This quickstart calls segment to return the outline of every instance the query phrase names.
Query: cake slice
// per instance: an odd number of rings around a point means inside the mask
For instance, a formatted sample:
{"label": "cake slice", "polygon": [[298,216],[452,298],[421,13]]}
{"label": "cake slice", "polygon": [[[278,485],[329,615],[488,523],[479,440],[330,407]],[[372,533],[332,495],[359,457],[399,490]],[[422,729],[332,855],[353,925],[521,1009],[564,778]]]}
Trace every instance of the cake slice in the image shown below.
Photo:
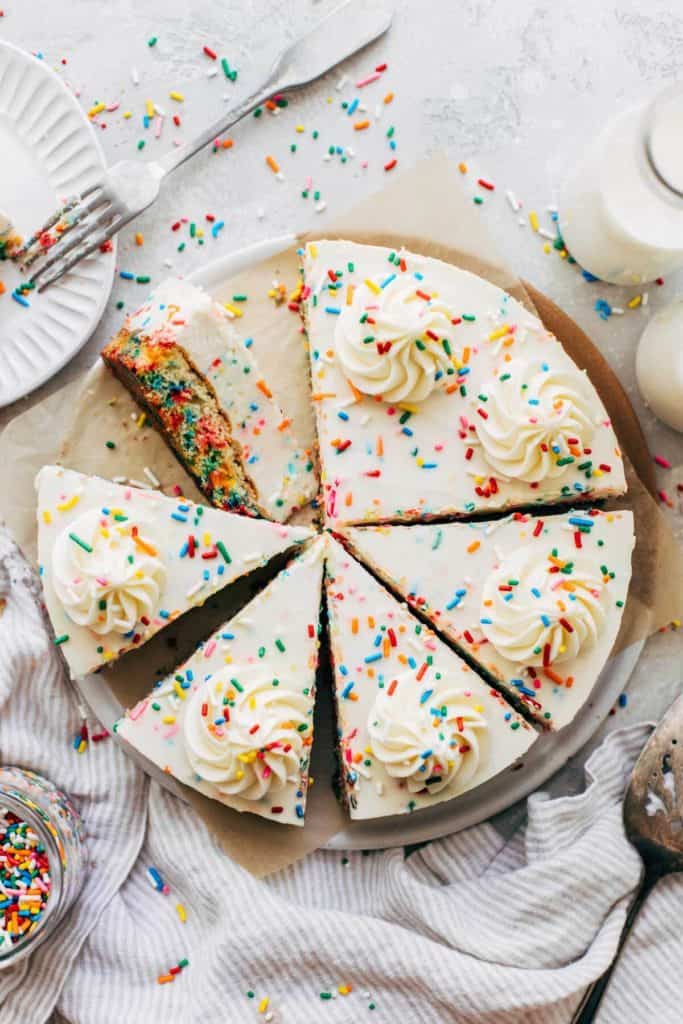
{"label": "cake slice", "polygon": [[540,517],[518,514],[497,521],[347,529],[344,534],[353,552],[395,591],[414,606],[506,692],[520,699],[543,725],[558,729],[568,724],[590,696],[618,635],[631,574],[631,556],[635,541],[631,511],[606,512],[592,509]]}
{"label": "cake slice", "polygon": [[170,498],[159,492],[122,485],[55,466],[45,466],[36,477],[38,520],[38,557],[45,602],[54,632],[74,678],[91,672],[151,638],[170,621],[206,601],[213,593],[313,536],[309,530],[254,519],[196,505],[182,498]]}
{"label": "cake slice", "polygon": [[313,712],[318,654],[324,539],[318,538],[270,583],[268,587],[202,645],[184,664],[155,686],[151,693],[117,723],[116,733],[139,754],[186,785],[239,811],[247,811],[284,824],[303,825],[313,730]]}
{"label": "cake slice", "polygon": [[303,255],[303,309],[308,335],[326,513],[331,522],[363,523],[452,517],[525,506],[584,501],[623,493],[626,488],[622,458],[609,418],[594,386],[540,321],[508,294],[486,280],[438,259],[346,241],[308,242]]}
{"label": "cake slice", "polygon": [[538,736],[531,726],[516,714],[498,692],[490,687],[432,632],[405,608],[332,538],[328,546],[326,594],[334,666],[341,790],[351,818],[366,819],[405,813],[455,798],[518,763]]}
{"label": "cake slice", "polygon": [[248,346],[237,339],[226,310],[200,289],[184,281],[170,279],[161,284],[144,306],[127,319],[119,334],[104,349],[101,356],[150,417],[211,504],[221,508],[256,512],[281,522],[312,498],[318,486],[313,461],[298,444],[290,419],[286,418]]}

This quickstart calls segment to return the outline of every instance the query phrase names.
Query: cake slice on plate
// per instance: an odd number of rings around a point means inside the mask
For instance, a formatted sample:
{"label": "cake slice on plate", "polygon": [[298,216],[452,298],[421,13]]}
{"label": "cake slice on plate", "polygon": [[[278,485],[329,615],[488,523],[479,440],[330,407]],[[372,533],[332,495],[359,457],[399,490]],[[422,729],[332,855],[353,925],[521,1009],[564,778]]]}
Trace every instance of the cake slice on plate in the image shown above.
{"label": "cake slice on plate", "polygon": [[170,621],[206,601],[213,593],[313,536],[309,530],[253,519],[198,505],[154,491],[125,486],[55,466],[45,466],[37,476],[38,555],[45,602],[55,635],[74,677],[91,672],[151,638]]}
{"label": "cake slice on plate", "polygon": [[506,701],[396,599],[332,538],[328,543],[326,595],[334,670],[340,765],[340,787],[351,818],[366,819],[406,813],[456,797],[517,764],[537,737],[533,728],[513,711]]}
{"label": "cake slice on plate", "polygon": [[308,336],[326,510],[329,521],[357,523],[410,520],[478,513],[539,504],[566,503],[618,494],[626,490],[621,452],[606,411],[593,385],[541,322],[507,293],[487,281],[450,264],[412,253],[345,241],[315,241],[305,247],[303,307]]}
{"label": "cake slice on plate", "polygon": [[570,722],[589,697],[617,638],[629,586],[634,539],[633,514],[629,511],[606,512],[592,509],[539,517],[517,513],[499,521],[386,527],[347,528],[344,534],[352,551],[393,589],[413,605],[505,691],[520,699],[544,726],[559,728]]}
{"label": "cake slice on plate", "polygon": [[184,664],[155,686],[151,693],[117,723],[116,733],[138,753],[186,785],[237,810],[250,812],[285,824],[303,825],[313,730],[313,712],[318,654],[324,539],[318,538],[272,581],[269,586],[203,644]]}
{"label": "cake slice on plate", "polygon": [[317,486],[313,462],[297,441],[291,420],[286,418],[252,353],[234,334],[227,311],[200,289],[184,281],[170,279],[159,286],[144,306],[127,319],[119,334],[103,349],[102,358],[146,411],[211,504],[226,509],[256,512],[281,522],[312,498]]}

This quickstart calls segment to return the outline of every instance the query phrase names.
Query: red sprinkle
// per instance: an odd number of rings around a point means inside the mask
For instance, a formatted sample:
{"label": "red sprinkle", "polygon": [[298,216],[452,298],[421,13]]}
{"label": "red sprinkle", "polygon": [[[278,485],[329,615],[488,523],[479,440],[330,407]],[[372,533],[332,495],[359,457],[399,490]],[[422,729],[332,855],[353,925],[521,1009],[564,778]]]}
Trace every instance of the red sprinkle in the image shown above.
{"label": "red sprinkle", "polygon": [[484,179],[480,178],[478,180],[478,184],[482,187],[490,191],[495,191],[495,186],[491,183]]}
{"label": "red sprinkle", "polygon": [[203,49],[204,54],[213,60],[217,59],[217,53],[207,46],[204,46]]}
{"label": "red sprinkle", "polygon": [[544,521],[539,519],[535,526],[533,533],[533,537],[538,537],[541,533],[543,529],[544,525]]}
{"label": "red sprinkle", "polygon": [[385,171],[389,171],[393,170],[397,163],[397,159],[395,158],[388,162],[384,165],[384,169]]}

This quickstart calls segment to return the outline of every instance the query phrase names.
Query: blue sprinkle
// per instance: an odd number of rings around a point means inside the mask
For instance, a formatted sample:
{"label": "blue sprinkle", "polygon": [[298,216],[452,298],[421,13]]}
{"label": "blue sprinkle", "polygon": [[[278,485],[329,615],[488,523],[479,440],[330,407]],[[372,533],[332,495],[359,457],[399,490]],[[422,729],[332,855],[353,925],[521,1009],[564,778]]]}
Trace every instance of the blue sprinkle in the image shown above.
{"label": "blue sprinkle", "polygon": [[408,659],[408,663],[411,668],[416,669],[417,667],[417,663],[414,657],[411,654]]}
{"label": "blue sprinkle", "polygon": [[550,625],[550,621],[549,617],[545,614],[541,614],[541,619],[543,624],[547,629]]}
{"label": "blue sprinkle", "polygon": [[303,819],[304,817],[304,810],[302,806],[303,805],[298,804],[296,805],[295,806],[295,811],[298,818]]}
{"label": "blue sprinkle", "polygon": [[533,596],[540,599],[541,595],[541,592],[538,588],[534,587],[530,589]]}
{"label": "blue sprinkle", "polygon": [[389,285],[393,280],[395,280],[397,275],[394,273],[388,276],[381,282],[380,287],[383,289]]}
{"label": "blue sprinkle", "polygon": [[13,300],[25,308],[30,308],[30,303],[26,300],[24,296],[20,294],[17,290],[12,291],[12,296]]}
{"label": "blue sprinkle", "polygon": [[253,343],[253,338],[249,338],[245,339],[244,343],[244,347],[248,349],[252,347]]}
{"label": "blue sprinkle", "polygon": [[593,527],[593,521],[591,518],[579,516],[571,516],[569,519],[569,523],[576,526]]}
{"label": "blue sprinkle", "polygon": [[420,699],[420,704],[423,705],[429,700],[433,693],[433,689],[429,689],[422,692]]}
{"label": "blue sprinkle", "polygon": [[224,228],[224,221],[218,221],[212,226],[211,230],[211,234],[214,239],[218,236],[219,232]]}
{"label": "blue sprinkle", "polygon": [[343,664],[339,666],[339,670],[340,674],[344,676],[348,675],[348,668],[344,665]]}
{"label": "blue sprinkle", "polygon": [[134,280],[135,276],[133,273],[126,271],[120,271],[119,275],[121,279],[128,280]]}
{"label": "blue sprinkle", "polygon": [[359,103],[359,99],[355,98],[348,107],[347,112],[348,116],[352,116],[355,112],[358,107]]}
{"label": "blue sprinkle", "polygon": [[337,307],[329,306],[325,306],[325,312],[332,315],[339,315],[341,312],[341,308]]}
{"label": "blue sprinkle", "polygon": [[344,421],[348,421],[349,419],[349,415],[344,410],[340,410],[337,414],[340,419]]}
{"label": "blue sprinkle", "polygon": [[233,640],[236,636],[232,633],[228,632],[225,632],[221,633],[221,638],[225,640]]}
{"label": "blue sprinkle", "polygon": [[582,275],[587,282],[594,282],[600,279],[588,271],[584,269],[582,271]]}
{"label": "blue sprinkle", "polygon": [[179,522],[188,523],[188,517],[177,512],[171,513],[171,518]]}
{"label": "blue sprinkle", "polygon": [[409,428],[404,426],[402,429],[402,433],[407,436],[412,437],[413,435],[413,431]]}
{"label": "blue sprinkle", "polygon": [[354,681],[350,681],[344,688],[341,695],[343,699],[348,699],[355,684]]}
{"label": "blue sprinkle", "polygon": [[602,299],[597,299],[594,307],[600,318],[606,321],[612,314],[612,308],[606,300]]}
{"label": "blue sprinkle", "polygon": [[160,610],[158,613],[159,617],[166,620],[170,617],[170,613],[166,610]]}
{"label": "blue sprinkle", "polygon": [[368,664],[382,659],[382,652],[378,652],[373,654],[369,655],[364,658],[364,663]]}
{"label": "blue sprinkle", "polygon": [[628,700],[628,695],[625,693],[621,693],[618,699],[618,703],[619,707],[624,708],[627,706]]}

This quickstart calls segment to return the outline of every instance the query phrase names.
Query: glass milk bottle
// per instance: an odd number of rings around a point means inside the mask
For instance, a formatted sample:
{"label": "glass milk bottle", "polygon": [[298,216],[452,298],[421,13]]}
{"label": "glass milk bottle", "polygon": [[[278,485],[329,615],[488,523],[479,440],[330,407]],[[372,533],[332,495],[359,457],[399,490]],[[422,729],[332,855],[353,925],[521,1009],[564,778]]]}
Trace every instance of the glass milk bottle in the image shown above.
{"label": "glass milk bottle", "polygon": [[662,277],[683,265],[683,86],[677,84],[649,102],[628,110],[609,123],[589,147],[567,179],[560,193],[560,229],[567,249],[583,268],[604,281],[625,285],[639,285]]}

